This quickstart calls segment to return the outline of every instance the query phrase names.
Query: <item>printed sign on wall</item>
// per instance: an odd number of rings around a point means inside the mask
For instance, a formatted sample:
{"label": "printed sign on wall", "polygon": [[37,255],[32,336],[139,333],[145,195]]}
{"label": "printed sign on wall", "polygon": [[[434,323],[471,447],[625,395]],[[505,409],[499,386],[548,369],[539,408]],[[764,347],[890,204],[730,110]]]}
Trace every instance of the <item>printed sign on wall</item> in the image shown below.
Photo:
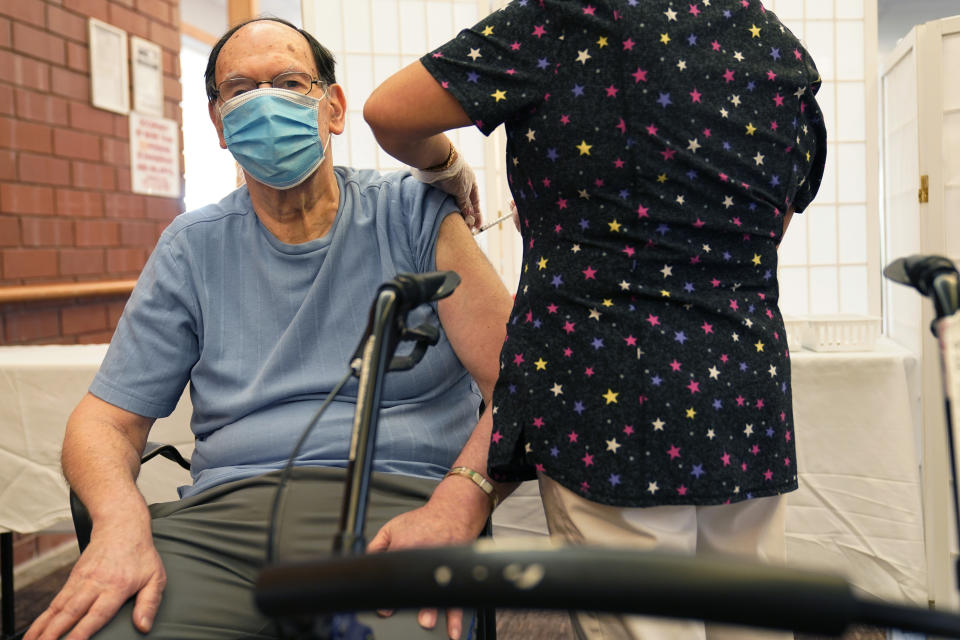
{"label": "printed sign on wall", "polygon": [[177,124],[174,120],[130,113],[130,124],[131,183],[133,193],[179,198],[181,194],[181,177],[179,165],[179,132]]}

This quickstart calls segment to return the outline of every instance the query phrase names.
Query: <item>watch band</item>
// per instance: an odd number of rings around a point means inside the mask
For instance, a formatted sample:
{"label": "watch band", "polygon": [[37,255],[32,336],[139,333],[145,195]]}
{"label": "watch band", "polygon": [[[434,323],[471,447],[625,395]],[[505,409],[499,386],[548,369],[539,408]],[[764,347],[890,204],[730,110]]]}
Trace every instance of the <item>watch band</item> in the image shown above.
{"label": "watch band", "polygon": [[491,504],[491,510],[495,509],[499,503],[499,497],[492,483],[479,473],[465,466],[458,466],[450,469],[445,477],[456,475],[466,477],[476,484],[487,496],[490,500]]}

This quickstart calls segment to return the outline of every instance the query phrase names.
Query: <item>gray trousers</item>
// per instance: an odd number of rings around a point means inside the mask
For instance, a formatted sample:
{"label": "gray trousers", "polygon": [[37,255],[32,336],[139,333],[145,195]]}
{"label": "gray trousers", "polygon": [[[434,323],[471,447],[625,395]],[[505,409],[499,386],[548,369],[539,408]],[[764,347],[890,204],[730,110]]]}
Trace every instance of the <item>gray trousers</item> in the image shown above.
{"label": "gray trousers", "polygon": [[[278,472],[221,485],[187,499],[150,505],[154,541],[166,569],[167,583],[152,631],[146,637],[158,640],[219,640],[279,638],[275,623],[258,612],[253,599],[253,585],[265,561],[265,549],[271,504],[280,476]],[[287,484],[275,534],[277,549],[274,559],[286,561],[328,554],[339,525],[345,477],[344,470],[320,468],[296,468]],[[425,504],[437,481],[387,474],[373,474],[367,511],[366,532],[368,541],[391,517]],[[382,619],[374,613],[358,614],[360,621],[371,627],[377,640],[396,638],[447,638],[445,617],[442,612],[432,633],[417,626],[415,610]],[[132,625],[132,599],[96,637],[100,640],[126,639],[143,637]],[[473,612],[465,611],[463,638],[467,636]]]}

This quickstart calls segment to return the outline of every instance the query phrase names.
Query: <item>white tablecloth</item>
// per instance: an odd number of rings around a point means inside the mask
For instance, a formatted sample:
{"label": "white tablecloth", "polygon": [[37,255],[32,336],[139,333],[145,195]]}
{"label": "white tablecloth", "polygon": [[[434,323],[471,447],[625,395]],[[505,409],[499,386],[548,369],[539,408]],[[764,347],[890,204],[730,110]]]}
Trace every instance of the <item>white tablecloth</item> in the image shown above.
{"label": "white tablecloth", "polygon": [[[800,489],[789,495],[787,511],[787,561],[793,566],[841,572],[859,590],[886,599],[926,605],[928,594],[924,545],[919,466],[914,412],[919,400],[915,379],[917,360],[907,350],[882,339],[873,352],[821,353],[799,350],[792,354],[793,389]],[[494,518],[495,535],[544,535],[546,527],[535,481],[524,484],[499,507]]]}
{"label": "white tablecloth", "polygon": [[[105,354],[106,344],[52,346],[0,347],[0,531],[34,532],[44,530],[71,530],[68,489],[61,472],[59,459],[65,424],[70,413],[85,393]],[[155,460],[143,466],[138,484],[149,502],[177,499],[176,487],[190,482],[189,473],[167,460]],[[193,439],[189,430],[190,406],[186,392],[172,415],[155,423],[149,439],[174,444],[187,455],[192,451]]]}
{"label": "white tablecloth", "polygon": [[[908,351],[883,340],[872,353],[817,353],[796,350],[792,359],[795,413],[801,489],[789,495],[787,515],[787,551],[789,564],[843,572],[855,586],[878,597],[926,603],[927,593],[920,488],[913,411],[917,398],[913,381],[917,362]],[[105,345],[0,348],[0,530],[31,532],[64,525],[69,516],[68,493],[59,468],[59,455],[66,418],[85,392],[105,352]],[[497,535],[542,535],[547,532],[535,483],[526,483],[498,509],[493,522]],[[143,465],[140,487],[149,501],[176,499],[175,487],[189,482],[188,474],[165,460]],[[157,422],[149,439],[176,444],[188,454],[193,444],[189,428],[189,399],[185,396],[172,416]]]}

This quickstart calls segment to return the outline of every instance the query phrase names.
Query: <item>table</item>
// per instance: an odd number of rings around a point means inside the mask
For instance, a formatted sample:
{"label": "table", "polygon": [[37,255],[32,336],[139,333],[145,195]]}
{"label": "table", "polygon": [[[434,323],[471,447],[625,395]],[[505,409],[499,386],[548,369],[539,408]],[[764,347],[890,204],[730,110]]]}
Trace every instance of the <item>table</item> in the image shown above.
{"label": "table", "polygon": [[[70,413],[84,395],[104,356],[107,344],[65,345],[0,347],[0,532],[30,533],[47,530],[70,530],[69,490],[60,470],[60,453],[65,425]],[[138,485],[149,502],[177,499],[176,487],[190,482],[190,474],[164,459],[143,466]],[[189,429],[190,407],[188,395],[186,391],[172,415],[155,423],[149,439],[173,444],[188,456],[192,452],[193,438]]]}
{"label": "table", "polygon": [[[788,565],[841,572],[855,588],[883,599],[927,605],[928,595],[917,437],[920,429],[919,376],[916,356],[892,342],[881,338],[874,351],[832,353],[797,350],[791,356],[800,490],[789,494],[786,519]],[[546,535],[546,526],[535,481],[524,484],[499,507],[493,519],[495,536]]]}
{"label": "table", "polygon": [[[792,356],[795,414],[801,489],[789,495],[787,514],[787,554],[788,564],[843,572],[856,588],[885,599],[925,604],[928,596],[917,438],[919,419],[919,388],[916,358],[908,351],[883,338],[872,352],[820,353],[798,350]],[[106,351],[106,345],[0,347],[0,531],[34,532],[69,523],[68,493],[58,465],[65,419],[84,393]],[[495,535],[544,535],[547,531],[535,483],[526,483],[499,507],[494,518]],[[189,482],[189,476],[170,462],[157,460],[143,466],[140,485],[149,502],[176,499],[175,487]],[[156,422],[151,440],[173,443],[188,455],[193,445],[189,427],[190,399],[185,395],[172,416]]]}

